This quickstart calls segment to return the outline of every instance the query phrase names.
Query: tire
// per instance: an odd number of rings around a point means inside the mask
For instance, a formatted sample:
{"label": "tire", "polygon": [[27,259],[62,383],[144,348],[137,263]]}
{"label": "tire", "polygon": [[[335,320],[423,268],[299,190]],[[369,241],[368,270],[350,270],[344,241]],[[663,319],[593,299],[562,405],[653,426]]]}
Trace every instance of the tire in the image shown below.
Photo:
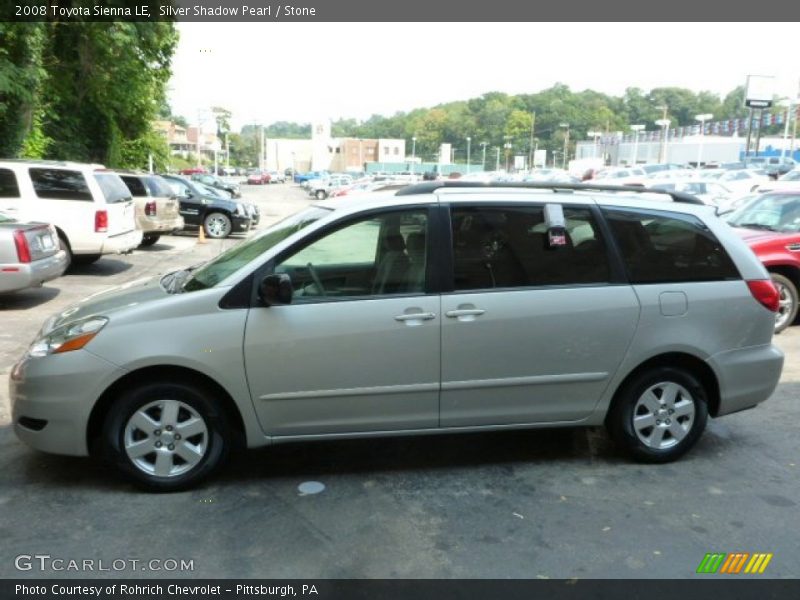
{"label": "tire", "polygon": [[139,247],[148,247],[153,245],[158,242],[160,238],[160,234],[144,234],[141,242]]}
{"label": "tire", "polygon": [[65,272],[67,272],[71,267],[73,263],[73,255],[70,246],[68,242],[63,236],[59,235],[59,245],[60,249],[65,251],[66,257],[66,263]]}
{"label": "tire", "polygon": [[92,264],[99,260],[103,256],[100,254],[83,254],[79,255],[73,255],[72,260],[72,264],[83,265],[87,265]]}
{"label": "tire", "polygon": [[227,456],[232,441],[225,413],[205,389],[189,383],[175,382],[153,382],[125,391],[112,406],[104,422],[102,434],[101,447],[103,456],[133,482],[149,491],[168,492],[183,490],[192,487],[215,471]]}
{"label": "tire", "polygon": [[664,463],[678,459],[695,445],[705,428],[708,415],[707,393],[698,379],[690,372],[681,368],[667,367],[656,367],[642,372],[631,379],[618,391],[606,420],[606,425],[612,438],[636,460],[649,463]]}
{"label": "tire", "polygon": [[226,214],[218,212],[212,212],[205,217],[203,225],[206,235],[211,238],[220,239],[228,237],[232,230],[232,224],[231,220]]}
{"label": "tire", "polygon": [[771,278],[779,293],[779,307],[776,318],[774,334],[780,333],[794,322],[798,313],[799,300],[797,287],[790,279],[778,273],[770,273]]}
{"label": "tire", "polygon": [[323,200],[327,197],[327,193],[323,190],[317,190],[315,194],[316,199],[321,200]]}

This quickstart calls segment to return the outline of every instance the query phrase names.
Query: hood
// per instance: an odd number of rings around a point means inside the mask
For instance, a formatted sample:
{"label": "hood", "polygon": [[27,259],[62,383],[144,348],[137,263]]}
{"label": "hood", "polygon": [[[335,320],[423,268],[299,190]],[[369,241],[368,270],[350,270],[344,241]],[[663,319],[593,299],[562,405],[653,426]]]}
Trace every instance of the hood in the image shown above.
{"label": "hood", "polygon": [[734,231],[749,245],[753,245],[765,242],[771,242],[785,238],[791,238],[795,237],[795,234],[788,234],[764,230],[755,229],[751,229],[733,226]]}
{"label": "hood", "polygon": [[140,279],[95,293],[70,306],[49,318],[42,328],[42,333],[47,333],[57,327],[76,320],[93,315],[108,316],[132,306],[136,306],[163,298],[169,295],[160,285],[160,280],[163,275]]}

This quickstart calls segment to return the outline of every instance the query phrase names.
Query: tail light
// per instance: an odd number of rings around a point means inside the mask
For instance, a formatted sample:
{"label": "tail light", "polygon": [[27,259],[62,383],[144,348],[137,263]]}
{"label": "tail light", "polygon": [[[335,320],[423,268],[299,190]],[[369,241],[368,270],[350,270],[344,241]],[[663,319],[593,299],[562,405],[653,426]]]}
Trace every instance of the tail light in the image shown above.
{"label": "tail light", "polygon": [[106,210],[98,210],[95,214],[95,232],[100,233],[104,233],[108,231],[108,214]]}
{"label": "tail light", "polygon": [[749,280],[747,283],[749,289],[754,298],[766,308],[772,312],[777,312],[779,307],[779,302],[780,298],[778,290],[771,280]]}
{"label": "tail light", "polygon": [[31,263],[31,255],[29,245],[24,231],[20,230],[16,230],[13,235],[14,239],[19,262],[22,263]]}
{"label": "tail light", "polygon": [[151,217],[156,216],[157,212],[157,207],[155,201],[148,201],[145,206],[145,215]]}

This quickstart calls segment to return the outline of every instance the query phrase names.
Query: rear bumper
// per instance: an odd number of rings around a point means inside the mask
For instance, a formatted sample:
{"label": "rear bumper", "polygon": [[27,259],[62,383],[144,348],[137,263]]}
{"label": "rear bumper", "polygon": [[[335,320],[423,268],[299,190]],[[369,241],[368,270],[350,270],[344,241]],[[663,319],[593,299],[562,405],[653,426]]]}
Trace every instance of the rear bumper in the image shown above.
{"label": "rear bumper", "polygon": [[38,286],[45,282],[61,276],[65,270],[67,265],[66,251],[60,250],[55,254],[49,257],[37,260],[31,263],[7,264],[0,265],[0,292],[10,292]]}
{"label": "rear bumper", "polygon": [[717,375],[720,391],[720,404],[717,416],[729,414],[753,407],[769,398],[774,391],[779,381],[785,356],[777,347],[767,344],[723,352],[710,357],[707,361]]}
{"label": "rear bumper", "polygon": [[141,243],[143,235],[141,230],[136,229],[118,235],[110,236],[104,241],[101,254],[118,254],[130,252],[136,248]]}
{"label": "rear bumper", "polygon": [[137,228],[144,233],[155,233],[153,232],[165,233],[183,229],[184,225],[184,219],[179,215],[174,217],[166,218],[145,216],[137,217]]}

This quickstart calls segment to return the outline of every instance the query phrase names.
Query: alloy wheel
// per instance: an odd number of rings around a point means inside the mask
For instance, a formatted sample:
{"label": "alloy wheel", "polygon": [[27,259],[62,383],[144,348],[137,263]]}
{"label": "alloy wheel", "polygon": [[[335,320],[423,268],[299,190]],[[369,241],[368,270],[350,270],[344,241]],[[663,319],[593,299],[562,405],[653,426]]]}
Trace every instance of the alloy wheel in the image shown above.
{"label": "alloy wheel", "polygon": [[686,388],[674,382],[667,381],[652,385],[642,393],[635,405],[633,412],[633,428],[637,437],[645,446],[657,450],[666,450],[679,444],[691,430],[695,416],[695,401]]}

